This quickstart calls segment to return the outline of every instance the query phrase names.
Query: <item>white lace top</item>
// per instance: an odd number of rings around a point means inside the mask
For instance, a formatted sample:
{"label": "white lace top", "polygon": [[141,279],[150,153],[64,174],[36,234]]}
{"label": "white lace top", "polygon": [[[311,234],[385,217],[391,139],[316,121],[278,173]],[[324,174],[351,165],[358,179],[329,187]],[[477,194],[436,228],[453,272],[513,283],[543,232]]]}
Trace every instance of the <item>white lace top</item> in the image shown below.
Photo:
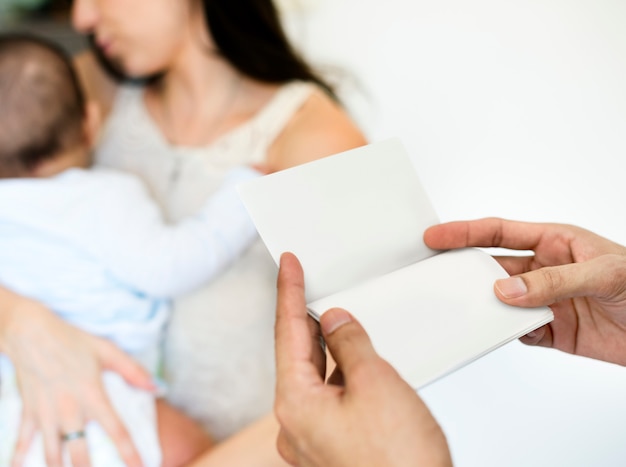
{"label": "white lace top", "polygon": [[[203,424],[217,440],[223,439],[272,409],[274,388],[273,324],[274,320],[276,267],[261,241],[257,242],[230,268],[220,277],[176,303],[165,341],[165,374],[169,384],[169,399]],[[193,148],[170,145],[161,135],[144,106],[142,87],[124,86],[119,91],[96,153],[96,159],[99,164],[132,172],[144,180],[168,219],[176,221],[198,210],[206,198],[216,191],[228,170],[235,166],[263,162],[268,148],[295,112],[306,100],[314,88],[310,83],[294,82],[283,86],[265,107],[251,119],[206,147]]]}

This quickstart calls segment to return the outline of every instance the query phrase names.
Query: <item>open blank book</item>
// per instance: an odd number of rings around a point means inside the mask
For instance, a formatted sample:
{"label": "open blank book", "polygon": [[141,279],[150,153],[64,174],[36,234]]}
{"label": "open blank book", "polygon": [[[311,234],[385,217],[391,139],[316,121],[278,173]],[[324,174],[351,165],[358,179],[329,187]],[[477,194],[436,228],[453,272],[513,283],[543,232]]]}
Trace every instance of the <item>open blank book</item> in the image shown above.
{"label": "open blank book", "polygon": [[298,257],[304,269],[307,306],[310,314],[317,319],[331,307],[345,308],[359,320],[367,331],[376,349],[414,388],[418,389],[499,347],[551,321],[554,317],[548,308],[522,309],[503,304],[494,295],[493,282],[508,275],[494,259],[482,250],[472,248],[441,252],[429,249],[422,240],[426,228],[439,222],[406,151],[397,138],[371,144],[246,182],[238,186],[241,197],[272,257],[277,264],[282,253],[289,250]]}

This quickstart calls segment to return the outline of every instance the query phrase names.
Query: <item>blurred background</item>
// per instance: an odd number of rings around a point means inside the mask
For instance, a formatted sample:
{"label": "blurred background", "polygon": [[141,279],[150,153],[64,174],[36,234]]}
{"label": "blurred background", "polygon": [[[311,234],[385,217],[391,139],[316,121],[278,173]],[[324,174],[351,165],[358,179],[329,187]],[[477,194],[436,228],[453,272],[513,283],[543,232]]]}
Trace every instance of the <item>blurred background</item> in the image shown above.
{"label": "blurred background", "polygon": [[71,53],[77,53],[85,48],[86,43],[81,35],[75,33],[71,28],[69,18],[70,0],[0,0],[0,30],[24,30],[36,33],[55,40]]}
{"label": "blurred background", "polygon": [[[397,135],[403,140],[434,206],[442,221],[494,216],[525,220],[579,224],[626,245],[625,184],[626,134],[626,3],[622,0],[535,0],[513,1],[489,0],[310,0],[306,3],[284,2],[292,36],[317,64],[344,69],[343,92],[346,103],[373,141]],[[626,368],[538,348],[531,348],[515,341],[420,391],[447,433],[456,467],[577,467],[626,465],[626,401]]]}
{"label": "blurred background", "polygon": [[[516,1],[486,0],[280,0],[287,30],[302,52],[336,83],[344,103],[372,141],[394,136],[402,138],[441,221],[496,216],[532,221],[575,223],[626,245],[626,164],[626,3],[622,0],[534,0]],[[445,429],[457,467],[596,466],[623,466],[626,462],[626,368],[512,342],[420,391]],[[68,28],[67,2],[0,0],[0,28],[29,28],[54,38],[74,53],[83,47],[82,39]]]}

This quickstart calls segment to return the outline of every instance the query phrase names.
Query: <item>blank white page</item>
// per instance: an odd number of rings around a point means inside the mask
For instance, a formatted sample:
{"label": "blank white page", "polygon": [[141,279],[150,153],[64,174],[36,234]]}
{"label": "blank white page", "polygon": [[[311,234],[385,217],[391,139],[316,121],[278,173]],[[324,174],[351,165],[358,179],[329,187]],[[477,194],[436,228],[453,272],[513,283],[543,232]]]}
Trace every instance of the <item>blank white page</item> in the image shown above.
{"label": "blank white page", "polygon": [[314,316],[319,316],[332,307],[340,307],[349,310],[361,323],[367,331],[376,349],[414,388],[418,389],[506,343],[549,322],[554,318],[549,308],[523,309],[509,306],[499,301],[493,293],[493,282],[508,275],[491,256],[477,249],[465,249],[442,253],[307,305]]}
{"label": "blank white page", "polygon": [[510,307],[498,301],[493,292],[493,282],[507,274],[492,257],[476,248],[441,253],[431,250],[423,244],[423,232],[438,219],[420,183],[412,163],[399,140],[393,139],[369,145],[240,184],[239,191],[263,240],[277,264],[283,251],[291,251],[299,258],[304,269],[307,305],[311,314],[318,319],[328,308],[339,306],[349,310],[365,326],[378,352],[393,365],[413,387],[419,388],[510,341],[552,320],[552,312],[547,308],[529,310]]}
{"label": "blank white page", "polygon": [[434,254],[423,242],[422,237],[425,229],[439,221],[420,183],[413,165],[399,139],[392,139],[365,146],[259,178],[239,186],[239,192],[268,250],[277,263],[282,252],[291,251],[298,257],[305,271],[308,302],[360,283],[365,280],[400,268]]}

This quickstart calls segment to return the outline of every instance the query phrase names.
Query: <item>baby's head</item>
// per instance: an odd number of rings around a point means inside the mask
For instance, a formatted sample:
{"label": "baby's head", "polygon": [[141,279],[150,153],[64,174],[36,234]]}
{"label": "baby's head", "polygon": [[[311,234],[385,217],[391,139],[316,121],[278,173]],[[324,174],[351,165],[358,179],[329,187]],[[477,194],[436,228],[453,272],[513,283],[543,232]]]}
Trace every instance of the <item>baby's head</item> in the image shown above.
{"label": "baby's head", "polygon": [[0,34],[0,178],[42,176],[54,175],[69,167],[87,167],[90,163],[91,126],[84,97],[70,59],[58,46],[36,37],[22,34]]}

